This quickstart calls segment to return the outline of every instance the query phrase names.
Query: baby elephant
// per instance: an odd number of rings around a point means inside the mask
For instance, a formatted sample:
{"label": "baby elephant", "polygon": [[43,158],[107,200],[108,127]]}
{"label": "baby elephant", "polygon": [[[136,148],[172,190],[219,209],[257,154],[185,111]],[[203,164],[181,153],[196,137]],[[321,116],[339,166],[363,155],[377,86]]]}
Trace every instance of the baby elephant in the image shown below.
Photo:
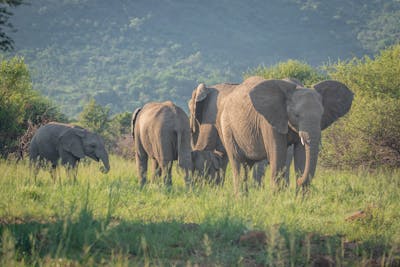
{"label": "baby elephant", "polygon": [[228,158],[223,156],[222,152],[216,151],[217,150],[212,151],[206,150],[194,150],[192,152],[193,170],[194,174],[200,176],[205,177],[208,182],[218,184],[222,184],[224,179],[226,167],[228,162]]}
{"label": "baby elephant", "polygon": [[98,134],[90,132],[82,127],[59,123],[51,122],[39,128],[34,135],[30,144],[29,151],[30,163],[32,167],[35,167],[34,178],[37,175],[39,166],[42,166],[44,162],[50,162],[52,168],[51,173],[54,181],[55,177],[55,169],[60,159],[62,165],[66,166],[68,170],[74,169],[74,180],[76,180],[76,167],[78,162],[83,158],[87,156],[97,161],[101,160],[105,166],[101,168],[101,171],[105,173],[109,171],[110,167],[108,154],[105,148],[103,139]]}
{"label": "baby elephant", "polygon": [[140,181],[140,185],[144,186],[146,182],[147,166],[149,158],[153,160],[153,173],[156,177],[162,175],[165,185],[172,186],[171,170],[173,161],[178,159],[178,165],[185,170],[185,182],[188,187],[191,181],[189,172],[192,168],[190,132],[188,117],[183,110],[175,105],[171,101],[161,102],[151,102],[135,110],[132,116],[131,127],[131,131],[134,142],[136,163]]}

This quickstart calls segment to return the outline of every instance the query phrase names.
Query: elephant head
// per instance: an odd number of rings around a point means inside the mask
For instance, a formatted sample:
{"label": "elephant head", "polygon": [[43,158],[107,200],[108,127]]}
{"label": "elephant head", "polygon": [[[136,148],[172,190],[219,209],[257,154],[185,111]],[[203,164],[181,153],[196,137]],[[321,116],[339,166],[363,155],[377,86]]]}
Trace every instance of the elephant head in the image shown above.
{"label": "elephant head", "polygon": [[223,152],[225,151],[218,133],[216,126],[217,117],[224,100],[224,96],[232,92],[237,85],[228,83],[218,84],[208,88],[204,83],[200,83],[194,91],[193,90],[192,97],[188,103],[190,114],[190,125],[192,136],[192,148],[198,150],[215,150]]}
{"label": "elephant head", "polygon": [[224,162],[225,158],[224,158],[222,153],[217,151],[201,150],[195,150],[191,152],[193,164],[193,171],[197,172],[201,176],[208,178],[213,181],[219,183],[221,178],[221,173],[225,167]]}
{"label": "elephant head", "polygon": [[290,132],[297,136],[297,140],[291,142],[295,144],[294,151],[294,159],[296,169],[301,171],[302,175],[297,181],[297,185],[308,185],[315,171],[316,167],[321,137],[321,131],[326,128],[339,118],[345,115],[349,110],[351,106],[353,98],[353,94],[344,84],[337,81],[323,81],[313,86],[313,89],[304,88],[301,83],[295,80],[265,80],[254,84],[258,84],[250,91],[250,98],[253,105],[257,112],[261,114],[272,126],[276,131],[282,134],[287,134]]}
{"label": "elephant head", "polygon": [[101,167],[101,172],[106,173],[110,170],[109,159],[108,154],[105,148],[104,141],[98,134],[90,132],[80,127],[75,126],[75,127],[68,128],[62,132],[59,138],[60,149],[71,154],[76,158],[80,159],[87,156],[97,161],[101,160],[104,166]]}

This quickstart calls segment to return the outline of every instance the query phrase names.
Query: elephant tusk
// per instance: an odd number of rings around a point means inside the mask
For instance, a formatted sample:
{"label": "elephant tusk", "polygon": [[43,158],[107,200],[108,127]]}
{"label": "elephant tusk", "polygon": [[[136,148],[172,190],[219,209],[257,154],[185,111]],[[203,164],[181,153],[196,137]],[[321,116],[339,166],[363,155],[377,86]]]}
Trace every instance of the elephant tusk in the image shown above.
{"label": "elephant tusk", "polygon": [[301,142],[304,147],[304,140],[302,136],[301,138]]}

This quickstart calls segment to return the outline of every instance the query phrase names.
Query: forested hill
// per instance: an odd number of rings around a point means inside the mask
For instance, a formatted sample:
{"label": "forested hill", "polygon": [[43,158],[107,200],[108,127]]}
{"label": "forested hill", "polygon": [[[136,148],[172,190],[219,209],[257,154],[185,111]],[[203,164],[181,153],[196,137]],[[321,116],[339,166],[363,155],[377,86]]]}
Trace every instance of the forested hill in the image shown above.
{"label": "forested hill", "polygon": [[31,1],[27,0],[28,4],[15,8],[12,20],[17,32],[11,34],[15,42],[15,54],[24,56],[31,70],[35,88],[61,106],[63,112],[75,117],[92,96],[102,105],[109,105],[113,112],[131,111],[148,101],[171,99],[185,109],[192,90],[199,82],[214,83],[226,81],[239,83],[244,72],[259,65],[270,65],[289,58],[303,60],[316,66],[331,60],[343,59],[374,52],[382,47],[398,41],[400,10],[398,1],[358,0],[340,1],[318,0],[220,0],[216,1],[182,0],[40,0]]}

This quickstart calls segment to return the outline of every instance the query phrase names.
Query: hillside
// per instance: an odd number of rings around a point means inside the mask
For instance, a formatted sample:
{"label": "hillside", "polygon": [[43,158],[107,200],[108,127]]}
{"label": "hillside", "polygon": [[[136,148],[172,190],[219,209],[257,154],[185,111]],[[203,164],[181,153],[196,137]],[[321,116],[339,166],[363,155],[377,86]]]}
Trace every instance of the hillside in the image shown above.
{"label": "hillside", "polygon": [[[131,111],[149,101],[170,99],[184,108],[193,88],[200,82],[213,83],[226,81],[241,82],[243,72],[260,65],[268,65],[291,58],[305,61],[313,65],[320,65],[330,60],[344,59],[370,53],[377,47],[368,35],[375,26],[379,31],[379,16],[368,16],[372,14],[387,14],[389,26],[395,26],[398,6],[395,1],[375,1],[370,5],[365,5],[363,1],[337,1],[333,7],[330,1],[273,0],[269,1],[255,0],[248,1],[232,0],[211,1],[145,0],[130,1],[126,0],[111,1],[101,0],[38,0],[14,9],[12,22],[18,31],[11,35],[15,42],[15,54],[23,55],[32,72],[34,88],[50,98],[69,116],[75,117],[92,96],[102,105],[109,105],[113,113]],[[388,33],[396,29],[388,27]]]}

